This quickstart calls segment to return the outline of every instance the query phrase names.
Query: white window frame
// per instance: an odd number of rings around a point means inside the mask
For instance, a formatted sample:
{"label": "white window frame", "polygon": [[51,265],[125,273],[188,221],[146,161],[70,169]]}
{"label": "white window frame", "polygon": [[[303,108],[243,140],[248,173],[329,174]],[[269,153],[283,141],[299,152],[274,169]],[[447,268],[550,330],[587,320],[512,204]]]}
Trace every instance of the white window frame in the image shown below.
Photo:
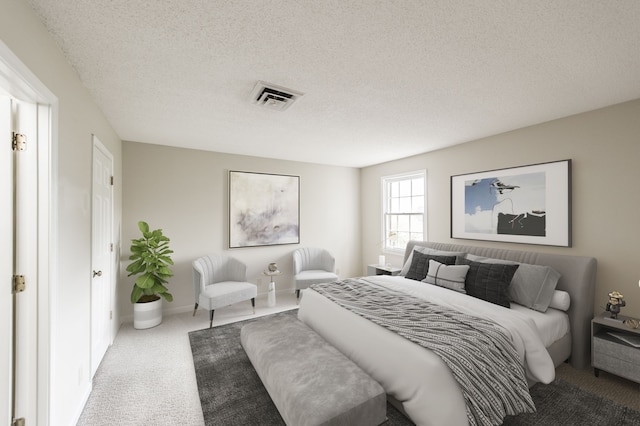
{"label": "white window frame", "polygon": [[[381,234],[380,243],[382,252],[392,254],[404,254],[406,244],[398,245],[398,240],[392,241],[398,234],[392,229],[388,230],[388,215],[392,214],[397,215],[408,216],[422,214],[422,234],[410,233],[409,239],[427,240],[427,170],[418,170],[389,176],[381,176],[381,205],[382,209],[381,218]],[[422,190],[424,205],[421,213],[413,211],[402,211],[390,213],[390,198],[396,197],[396,194],[389,194],[389,185],[393,182],[405,181],[414,179],[420,177],[422,178],[424,186]],[[412,193],[411,197],[415,197]]]}

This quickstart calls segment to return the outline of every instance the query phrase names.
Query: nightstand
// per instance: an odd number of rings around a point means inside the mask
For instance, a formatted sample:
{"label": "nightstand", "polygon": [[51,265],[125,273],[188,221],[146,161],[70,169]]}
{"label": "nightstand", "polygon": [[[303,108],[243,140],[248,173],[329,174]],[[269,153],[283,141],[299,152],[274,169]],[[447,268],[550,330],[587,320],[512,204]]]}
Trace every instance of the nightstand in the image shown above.
{"label": "nightstand", "polygon": [[398,275],[402,269],[398,267],[381,265],[375,264],[370,264],[367,268],[367,276],[380,275]]}
{"label": "nightstand", "polygon": [[[640,329],[631,329],[622,321],[632,318],[621,315],[616,319],[610,318],[610,313],[604,312],[593,319],[591,323],[592,348],[592,364],[595,376],[598,377],[600,369],[635,382],[640,383],[640,347],[634,346],[640,343]],[[624,339],[630,340],[633,344],[629,343]]]}

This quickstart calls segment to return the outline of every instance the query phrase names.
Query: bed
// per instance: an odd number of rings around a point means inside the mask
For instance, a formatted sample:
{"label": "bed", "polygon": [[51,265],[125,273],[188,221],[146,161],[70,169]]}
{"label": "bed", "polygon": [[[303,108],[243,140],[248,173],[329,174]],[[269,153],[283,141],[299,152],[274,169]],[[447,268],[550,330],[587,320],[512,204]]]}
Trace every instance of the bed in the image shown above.
{"label": "bed", "polygon": [[[468,406],[459,383],[442,359],[432,351],[416,344],[331,300],[318,289],[307,289],[300,303],[298,317],[357,364],[383,386],[390,400],[418,425],[466,425],[470,423],[467,414]],[[556,366],[566,361],[579,370],[590,365],[590,321],[593,315],[596,262],[594,258],[419,241],[411,241],[406,248],[404,260],[409,260],[415,248],[460,253],[487,258],[487,262],[498,260],[551,267],[560,274],[556,289],[567,293],[571,304],[566,311],[550,308],[549,315],[536,312],[527,317],[529,308],[512,305],[512,309],[467,306],[470,296],[400,277],[382,276],[364,278],[378,286],[386,286],[400,292],[407,292],[417,297],[433,297],[462,310],[477,309],[490,317],[496,312],[495,322],[509,324],[515,321],[499,317],[507,311],[515,311],[507,315],[524,316],[529,329],[544,330],[538,337],[525,336],[514,340],[535,341],[527,347],[523,342],[516,344],[530,386],[539,381],[547,383],[553,380]],[[434,295],[421,295],[424,287],[433,287]],[[548,331],[563,321],[568,325],[563,329]],[[541,351],[538,342],[543,342]]]}

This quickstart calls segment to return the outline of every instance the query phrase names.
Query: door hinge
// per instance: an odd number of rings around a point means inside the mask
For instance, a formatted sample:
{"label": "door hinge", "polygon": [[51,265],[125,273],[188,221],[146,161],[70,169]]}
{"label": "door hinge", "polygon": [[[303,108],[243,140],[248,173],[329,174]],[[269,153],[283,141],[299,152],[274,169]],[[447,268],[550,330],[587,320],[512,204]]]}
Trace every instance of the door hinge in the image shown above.
{"label": "door hinge", "polygon": [[110,185],[113,186],[114,184],[114,176],[111,176],[110,179]]}
{"label": "door hinge", "polygon": [[26,135],[13,132],[12,133],[12,147],[13,151],[22,151],[26,150]]}
{"label": "door hinge", "polygon": [[110,311],[110,318],[108,319],[112,320],[113,318],[113,313],[114,312]]}
{"label": "door hinge", "polygon": [[110,243],[110,252],[113,252],[114,250],[114,244],[112,243]]}
{"label": "door hinge", "polygon": [[25,291],[26,287],[26,281],[24,275],[14,275],[13,278],[13,289],[14,293],[19,293]]}
{"label": "door hinge", "polygon": [[25,418],[16,418],[18,419],[14,419],[12,423],[12,426],[25,426]]}

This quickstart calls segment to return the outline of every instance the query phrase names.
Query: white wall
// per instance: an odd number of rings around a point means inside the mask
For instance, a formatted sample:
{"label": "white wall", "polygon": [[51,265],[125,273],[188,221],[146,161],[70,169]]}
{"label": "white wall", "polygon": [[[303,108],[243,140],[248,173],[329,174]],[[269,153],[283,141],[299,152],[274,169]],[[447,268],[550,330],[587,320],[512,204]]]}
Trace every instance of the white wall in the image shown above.
{"label": "white wall", "polygon": [[[51,425],[72,425],[80,414],[91,387],[90,366],[91,212],[91,152],[92,134],[96,134],[113,155],[116,182],[121,182],[121,142],[91,98],[77,76],[26,1],[18,0],[0,0],[0,38],[23,63],[28,67],[59,100],[58,116],[53,128],[58,128],[54,140],[54,151],[58,151],[55,165],[57,188],[53,188],[54,203],[60,210],[51,213],[58,221],[54,225],[58,243],[54,248],[59,264],[52,265],[51,290],[52,326],[51,354],[52,387],[50,393]],[[121,202],[120,185],[115,186],[115,231],[120,230]],[[117,232],[113,239],[118,243],[119,236]],[[45,424],[45,419],[40,419],[39,424]]]}
{"label": "white wall", "polygon": [[[550,252],[564,254],[592,256],[598,258],[598,268],[596,288],[596,312],[604,311],[608,291],[617,290],[624,294],[627,304],[622,313],[640,318],[640,290],[637,283],[640,278],[640,251],[637,246],[640,235],[640,200],[637,189],[640,178],[640,100],[630,102],[529,127],[441,150],[362,169],[362,198],[363,260],[373,263],[379,254],[376,246],[380,238],[380,177],[425,168],[428,172],[428,237],[433,241]],[[573,246],[568,248],[450,239],[450,177],[454,175],[558,160],[572,159],[573,177],[572,218]],[[401,262],[401,258],[387,255],[398,266]]]}
{"label": "white wall", "polygon": [[[129,299],[134,278],[125,276],[131,238],[139,238],[137,222],[144,219],[153,229],[161,228],[170,239],[175,264],[174,275],[168,286],[175,300],[162,306],[166,313],[193,309],[194,297],[192,282],[191,262],[200,255],[226,252],[247,264],[248,280],[255,283],[262,278],[258,291],[262,293],[267,291],[267,280],[261,275],[269,263],[276,262],[283,273],[276,280],[278,289],[293,288],[292,273],[292,250],[304,246],[324,247],[334,254],[341,278],[360,274],[360,209],[359,205],[360,169],[317,165],[313,164],[225,154],[139,143],[123,142],[123,230],[121,286],[118,290],[122,319],[129,322],[132,317],[132,306]],[[228,170],[294,175],[300,176],[300,244],[228,249]]]}

